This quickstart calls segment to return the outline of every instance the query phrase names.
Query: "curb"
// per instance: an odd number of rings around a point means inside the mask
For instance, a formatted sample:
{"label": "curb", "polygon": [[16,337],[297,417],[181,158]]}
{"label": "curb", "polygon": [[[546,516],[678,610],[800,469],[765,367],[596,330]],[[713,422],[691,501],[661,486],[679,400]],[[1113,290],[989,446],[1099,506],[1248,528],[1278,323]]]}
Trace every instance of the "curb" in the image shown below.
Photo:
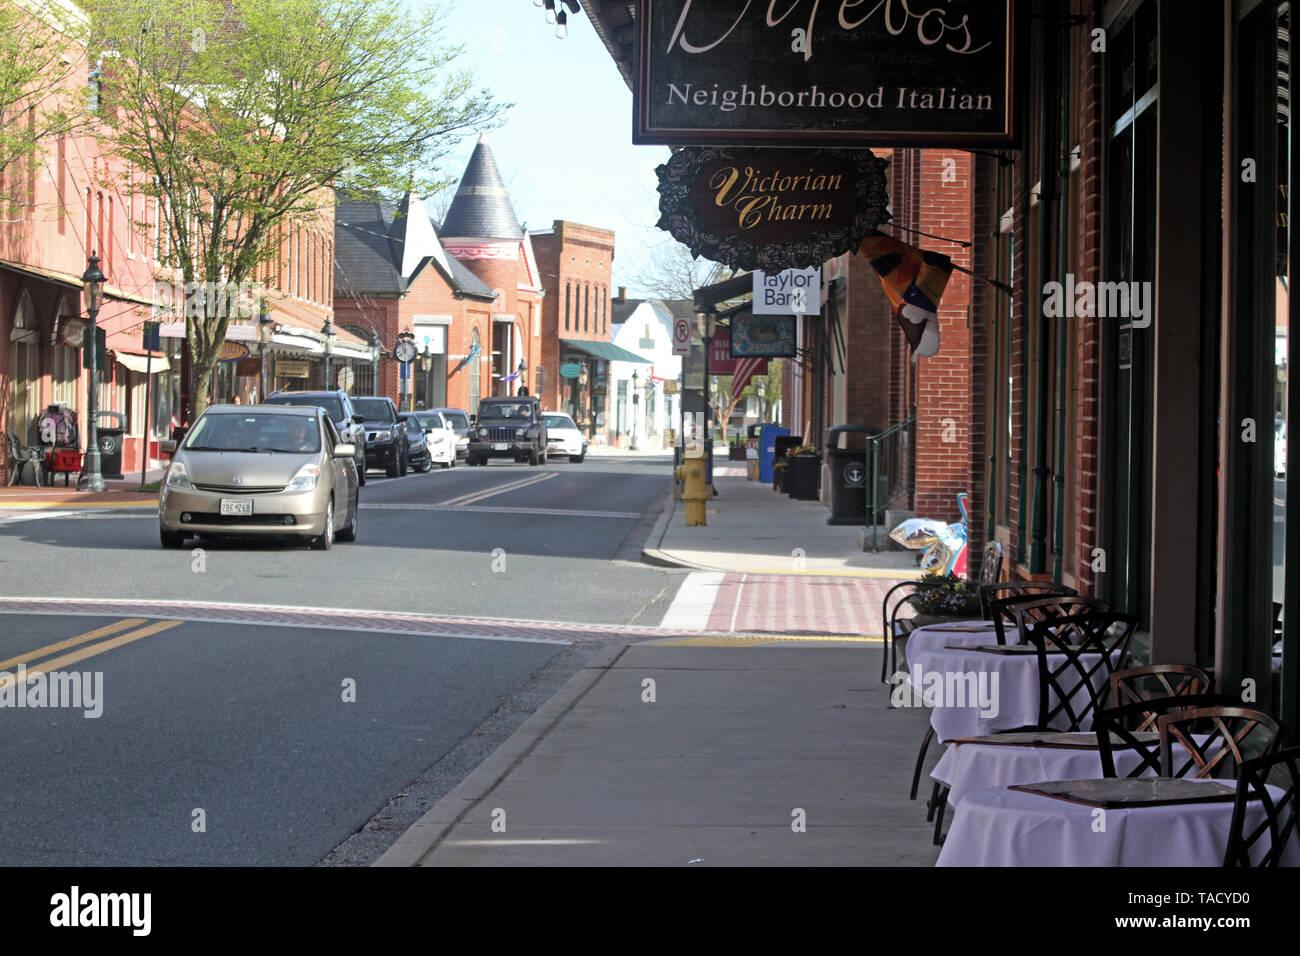
{"label": "curb", "polygon": [[422,865],[454,827],[502,782],[515,767],[594,686],[627,650],[626,646],[609,646],[601,650],[558,691],[530,717],[494,752],[459,784],[405,831],[390,848],[370,865],[374,867],[417,867]]}

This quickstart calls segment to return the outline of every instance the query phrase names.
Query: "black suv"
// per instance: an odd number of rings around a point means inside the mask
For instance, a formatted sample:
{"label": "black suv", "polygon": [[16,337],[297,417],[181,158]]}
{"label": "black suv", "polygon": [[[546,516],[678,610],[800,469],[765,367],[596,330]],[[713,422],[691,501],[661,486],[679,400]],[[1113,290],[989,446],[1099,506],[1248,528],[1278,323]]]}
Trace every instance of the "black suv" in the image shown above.
{"label": "black suv", "polygon": [[366,431],[362,424],[365,420],[363,415],[356,409],[350,396],[343,390],[331,391],[275,391],[262,402],[267,405],[286,405],[308,407],[314,406],[323,409],[334,423],[344,443],[354,444],[356,450],[355,462],[359,485],[364,485],[367,453]]}
{"label": "black suv", "polygon": [[484,465],[490,457],[508,457],[520,462],[526,460],[534,466],[547,461],[547,434],[539,400],[535,397],[495,397],[482,399],[479,405],[477,423],[470,431],[467,461],[468,465]]}
{"label": "black suv", "polygon": [[409,449],[405,427],[399,420],[396,406],[390,397],[359,397],[352,400],[355,408],[364,416],[366,435],[366,468],[385,468],[388,477],[398,477],[406,474],[409,467]]}

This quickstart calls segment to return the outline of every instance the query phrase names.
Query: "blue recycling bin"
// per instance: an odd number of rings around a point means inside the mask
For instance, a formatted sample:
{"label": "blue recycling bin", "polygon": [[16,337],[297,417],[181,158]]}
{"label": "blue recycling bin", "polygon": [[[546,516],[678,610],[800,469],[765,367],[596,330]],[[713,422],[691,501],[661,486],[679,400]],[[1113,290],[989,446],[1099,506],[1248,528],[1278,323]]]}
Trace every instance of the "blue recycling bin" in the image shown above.
{"label": "blue recycling bin", "polygon": [[770,484],[774,481],[773,467],[775,459],[775,438],[783,436],[787,436],[791,433],[788,428],[776,425],[764,425],[761,430],[759,451],[760,469],[760,481]]}

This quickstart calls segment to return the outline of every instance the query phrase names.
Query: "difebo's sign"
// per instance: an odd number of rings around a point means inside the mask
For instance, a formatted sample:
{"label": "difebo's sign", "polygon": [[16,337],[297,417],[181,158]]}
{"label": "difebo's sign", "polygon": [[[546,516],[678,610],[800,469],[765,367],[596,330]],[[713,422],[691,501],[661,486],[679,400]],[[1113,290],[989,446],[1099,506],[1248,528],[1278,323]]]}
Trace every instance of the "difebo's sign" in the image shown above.
{"label": "difebo's sign", "polygon": [[648,144],[777,145],[812,141],[822,145],[1016,145],[1014,104],[1016,29],[1014,0],[638,0],[639,56],[634,85],[634,143]]}
{"label": "difebo's sign", "polygon": [[658,170],[661,218],[658,225],[690,248],[693,255],[702,255],[735,268],[772,271],[813,266],[857,247],[863,238],[887,220],[886,162],[867,150],[790,149],[719,149],[687,146]]}

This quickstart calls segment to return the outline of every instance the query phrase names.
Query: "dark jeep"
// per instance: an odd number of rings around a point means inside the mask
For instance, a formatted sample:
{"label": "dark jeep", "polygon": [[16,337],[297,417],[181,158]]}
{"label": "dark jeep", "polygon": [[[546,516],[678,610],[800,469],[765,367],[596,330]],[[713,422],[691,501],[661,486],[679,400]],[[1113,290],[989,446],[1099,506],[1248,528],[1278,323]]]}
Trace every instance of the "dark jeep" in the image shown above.
{"label": "dark jeep", "polygon": [[468,465],[483,465],[492,457],[512,458],[520,462],[527,460],[531,466],[547,461],[547,433],[539,400],[535,397],[523,396],[519,397],[495,397],[482,399],[479,404],[477,424],[470,430],[467,460]]}

